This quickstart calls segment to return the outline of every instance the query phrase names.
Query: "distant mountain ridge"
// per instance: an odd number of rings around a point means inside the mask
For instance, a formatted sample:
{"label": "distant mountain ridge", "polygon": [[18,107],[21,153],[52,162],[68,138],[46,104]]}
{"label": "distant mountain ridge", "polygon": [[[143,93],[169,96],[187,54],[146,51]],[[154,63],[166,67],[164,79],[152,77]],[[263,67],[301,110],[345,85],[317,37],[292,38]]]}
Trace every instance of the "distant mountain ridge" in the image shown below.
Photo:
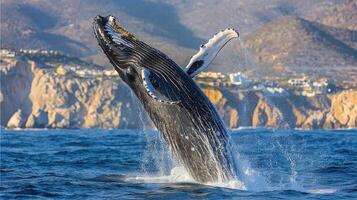
{"label": "distant mountain ridge", "polygon": [[91,25],[93,17],[98,14],[104,15],[111,14],[116,15],[122,25],[135,34],[142,40],[164,52],[180,65],[185,66],[200,44],[204,42],[216,32],[229,26],[237,28],[241,34],[241,40],[230,43],[211,65],[209,70],[227,72],[247,70],[266,71],[265,75],[273,75],[278,71],[302,73],[307,72],[335,74],[337,69],[347,69],[352,72],[356,71],[356,50],[357,44],[356,23],[356,0],[318,0],[314,1],[306,0],[244,0],[240,1],[230,0],[208,0],[186,1],[172,0],[168,1],[160,0],[119,1],[107,0],[59,0],[55,1],[37,0],[25,0],[19,1],[1,0],[1,47],[12,48],[32,48],[53,49],[77,56],[90,61],[109,66],[107,59],[102,54],[92,33]]}
{"label": "distant mountain ridge", "polygon": [[[262,65],[266,65],[285,70],[289,70],[297,72],[308,72],[313,67],[316,72],[325,73],[326,70],[338,68],[339,69],[348,68],[352,66],[357,66],[357,50],[353,48],[357,31],[341,30],[324,26],[320,24],[297,17],[288,16],[272,22],[257,30],[246,38],[246,45],[250,50],[253,56],[258,63]],[[345,38],[348,43],[338,39],[337,36]]]}
{"label": "distant mountain ridge", "polygon": [[84,55],[78,52],[86,51],[89,49],[85,45],[78,41],[73,40],[63,35],[50,32],[49,30],[55,27],[58,22],[57,18],[53,16],[45,10],[36,7],[30,4],[23,4],[6,1],[1,1],[1,47],[10,48],[31,48],[54,49],[59,50],[68,54],[73,54],[77,56]]}
{"label": "distant mountain ridge", "polygon": [[331,4],[326,8],[321,10],[317,10],[316,12],[310,14],[309,18],[310,20],[319,22],[325,25],[334,27],[352,30],[357,30],[357,1],[355,0],[349,0],[345,1],[341,1],[344,3],[336,4]]}

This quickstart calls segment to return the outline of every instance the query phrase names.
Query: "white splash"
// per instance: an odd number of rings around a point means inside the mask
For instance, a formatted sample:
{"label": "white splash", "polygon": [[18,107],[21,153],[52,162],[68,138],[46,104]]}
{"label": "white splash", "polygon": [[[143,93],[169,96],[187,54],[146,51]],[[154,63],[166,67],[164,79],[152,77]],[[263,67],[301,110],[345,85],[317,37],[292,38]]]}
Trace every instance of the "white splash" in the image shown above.
{"label": "white splash", "polygon": [[186,168],[179,166],[181,167],[175,167],[172,169],[170,174],[166,176],[144,175],[134,176],[130,176],[125,179],[125,181],[139,183],[154,183],[158,184],[169,183],[187,183],[205,185],[215,187],[220,187],[233,189],[246,190],[246,188],[243,182],[237,180],[233,180],[224,182],[214,182],[200,183],[194,180],[190,175],[185,169]]}
{"label": "white splash", "polygon": [[336,193],[337,191],[337,189],[329,188],[325,188],[327,189],[312,189],[304,191],[312,194],[329,194]]}

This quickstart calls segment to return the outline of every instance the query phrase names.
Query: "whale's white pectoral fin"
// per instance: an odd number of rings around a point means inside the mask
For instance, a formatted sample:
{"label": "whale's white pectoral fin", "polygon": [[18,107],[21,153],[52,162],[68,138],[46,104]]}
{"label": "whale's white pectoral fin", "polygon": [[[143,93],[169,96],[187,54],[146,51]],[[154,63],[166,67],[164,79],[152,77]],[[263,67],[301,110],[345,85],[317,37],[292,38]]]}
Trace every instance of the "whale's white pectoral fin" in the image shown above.
{"label": "whale's white pectoral fin", "polygon": [[198,73],[206,69],[208,66],[214,59],[220,50],[224,47],[226,43],[230,41],[231,39],[239,37],[239,33],[235,30],[231,28],[229,28],[216,33],[205,45],[201,45],[199,50],[191,59],[186,67],[186,72],[192,77],[196,76]]}
{"label": "whale's white pectoral fin", "polygon": [[[179,100],[171,100],[174,99],[169,97],[171,97],[169,93],[165,87],[166,87],[162,81],[156,77],[153,77],[149,70],[145,69],[143,69],[142,72],[142,76],[143,84],[149,96],[156,101],[161,103],[170,104],[176,104],[180,102]],[[156,87],[153,85],[153,81],[155,81]]]}

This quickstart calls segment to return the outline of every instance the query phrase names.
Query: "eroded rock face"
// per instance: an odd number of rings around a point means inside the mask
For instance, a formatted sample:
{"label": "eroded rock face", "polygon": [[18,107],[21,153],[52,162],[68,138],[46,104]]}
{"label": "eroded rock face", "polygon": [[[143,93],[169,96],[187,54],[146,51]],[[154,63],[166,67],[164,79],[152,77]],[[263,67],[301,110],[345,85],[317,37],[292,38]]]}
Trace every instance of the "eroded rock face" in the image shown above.
{"label": "eroded rock face", "polygon": [[[206,88],[204,91],[209,98],[214,102],[218,110],[221,114],[227,125],[231,128],[235,128],[241,126],[264,127],[285,128],[304,128],[308,129],[329,128],[351,128],[357,126],[357,91],[346,91],[329,96],[323,95],[312,97],[307,97],[291,95],[285,96],[267,96],[260,92],[235,92],[224,89],[210,89]],[[217,95],[217,93],[224,93],[224,95]]]}
{"label": "eroded rock face", "polygon": [[[36,63],[22,59],[16,59],[1,63],[1,89],[0,93],[1,113],[1,125],[13,128],[19,127],[36,128],[91,128],[95,127],[104,128],[140,128],[144,126],[152,126],[145,113],[140,115],[142,111],[140,104],[130,90],[118,77],[102,76],[81,77],[71,73],[57,73],[56,70],[38,68]],[[225,88],[203,88],[205,93],[215,105],[229,128],[253,126],[254,127],[301,128],[344,128],[357,127],[357,91],[346,91],[329,96],[323,95],[312,97],[297,96],[290,94],[283,96],[269,95],[260,91],[238,91]],[[147,121],[144,125],[142,121]]]}
{"label": "eroded rock face", "polygon": [[[39,68],[32,62],[25,60],[17,59],[1,64],[1,80],[2,84],[1,91],[1,125],[14,128],[16,127],[39,128],[85,128],[100,127],[105,128],[132,127],[136,127],[138,121],[139,109],[136,98],[118,77],[100,76],[82,77],[71,74],[64,75],[56,73],[56,70]],[[21,115],[21,123],[16,121]],[[11,124],[9,120],[11,116]]]}
{"label": "eroded rock face", "polygon": [[47,128],[49,123],[48,122],[48,113],[43,111],[40,111],[40,109],[37,113],[31,114],[30,115],[27,120],[25,126],[27,128]]}
{"label": "eroded rock face", "polygon": [[[71,76],[57,76],[52,72],[44,72],[41,70],[35,72],[35,75],[29,96],[32,103],[32,112],[36,117],[36,113],[47,113],[48,127],[55,128],[90,128],[95,127],[110,128],[127,127],[136,122],[133,118],[133,114],[130,112],[132,101],[131,103],[130,90],[117,78],[104,77],[86,78]],[[42,124],[46,117],[43,116],[39,118]]]}
{"label": "eroded rock face", "polygon": [[6,125],[12,115],[13,116],[20,108],[22,117],[26,117],[30,114],[31,110],[31,102],[28,97],[31,90],[31,86],[34,75],[33,76],[33,71],[34,63],[29,61],[25,59],[2,59],[0,64],[1,88],[1,96],[0,100],[1,112],[1,125]]}
{"label": "eroded rock face", "polygon": [[24,125],[24,121],[22,113],[22,112],[20,109],[12,115],[7,124],[7,127],[10,128],[22,128]]}
{"label": "eroded rock face", "polygon": [[330,112],[327,113],[326,118],[324,125],[325,128],[345,128],[356,127],[357,119],[357,91],[346,91],[331,97],[331,107]]}

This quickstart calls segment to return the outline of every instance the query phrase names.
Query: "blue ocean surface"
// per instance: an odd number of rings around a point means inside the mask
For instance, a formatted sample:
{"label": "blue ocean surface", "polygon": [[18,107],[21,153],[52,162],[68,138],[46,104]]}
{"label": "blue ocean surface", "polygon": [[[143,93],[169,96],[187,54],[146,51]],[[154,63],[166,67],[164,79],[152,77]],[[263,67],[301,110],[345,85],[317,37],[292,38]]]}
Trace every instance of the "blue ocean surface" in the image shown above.
{"label": "blue ocean surface", "polygon": [[251,129],[232,130],[232,138],[236,145],[235,154],[241,173],[238,181],[230,183],[219,183],[199,184],[190,179],[185,172],[173,162],[157,131],[128,130],[112,129],[44,130],[9,130],[1,129],[1,174],[0,199],[12,199],[16,198],[25,199],[357,199],[357,130],[322,131]]}

